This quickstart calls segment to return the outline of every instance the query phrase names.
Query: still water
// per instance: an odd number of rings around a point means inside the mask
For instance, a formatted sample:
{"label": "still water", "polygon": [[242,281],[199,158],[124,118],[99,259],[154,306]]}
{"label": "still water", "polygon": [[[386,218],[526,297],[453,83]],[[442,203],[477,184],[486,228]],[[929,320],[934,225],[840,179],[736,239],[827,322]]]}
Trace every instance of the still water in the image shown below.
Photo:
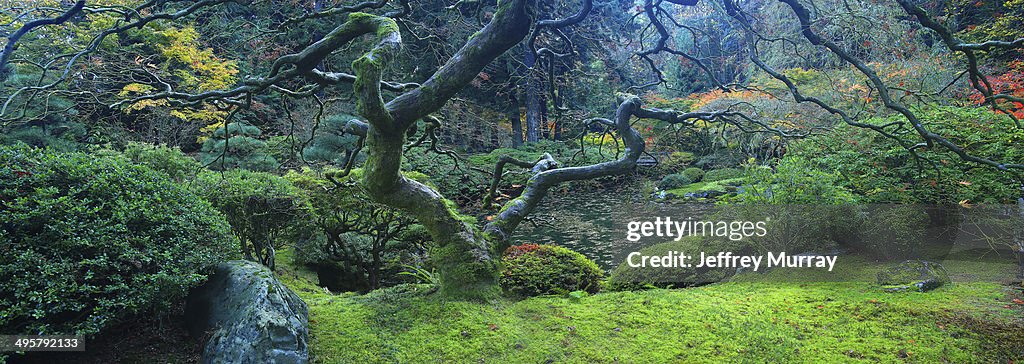
{"label": "still water", "polygon": [[[649,212],[658,208],[660,204],[642,196],[638,187],[625,187],[617,190],[559,191],[552,191],[541,203],[537,211],[530,215],[532,223],[528,221],[521,224],[512,240],[514,244],[532,243],[564,246],[580,253],[593,260],[605,270],[610,270],[622,262],[629,253],[650,245],[650,241],[631,242],[626,239],[627,221],[635,220],[641,211]],[[698,214],[706,209],[706,205],[698,204],[690,204],[682,208]],[[678,204],[674,211],[680,211]]]}

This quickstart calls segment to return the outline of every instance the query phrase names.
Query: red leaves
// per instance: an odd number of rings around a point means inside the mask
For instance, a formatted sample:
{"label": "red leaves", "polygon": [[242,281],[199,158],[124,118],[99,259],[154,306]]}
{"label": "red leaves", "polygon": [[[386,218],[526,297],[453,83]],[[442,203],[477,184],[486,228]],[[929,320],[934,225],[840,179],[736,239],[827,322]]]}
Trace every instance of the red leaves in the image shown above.
{"label": "red leaves", "polygon": [[482,87],[483,82],[489,81],[489,80],[491,76],[488,74],[484,72],[479,72],[476,78],[473,79],[470,83],[473,87],[478,88]]}
{"label": "red leaves", "polygon": [[[992,86],[992,94],[1006,94],[1018,97],[1024,97],[1024,61],[1018,61],[1009,62],[1009,69],[1001,75],[994,77],[986,77]],[[1017,102],[1002,102],[998,105],[1017,118],[1024,118],[1024,104]],[[968,97],[972,102],[979,105],[989,102],[982,93],[977,91]],[[1002,113],[1002,110],[996,111]]]}
{"label": "red leaves", "polygon": [[527,243],[528,244],[517,245],[508,247],[503,254],[508,258],[513,258],[518,257],[523,255],[537,250],[541,247],[539,244],[535,244]]}

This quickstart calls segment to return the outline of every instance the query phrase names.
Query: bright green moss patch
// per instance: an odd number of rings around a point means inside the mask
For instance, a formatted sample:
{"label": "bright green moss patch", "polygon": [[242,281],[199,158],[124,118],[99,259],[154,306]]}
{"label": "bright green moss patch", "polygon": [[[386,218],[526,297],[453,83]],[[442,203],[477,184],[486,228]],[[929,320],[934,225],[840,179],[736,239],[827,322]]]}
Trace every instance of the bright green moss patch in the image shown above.
{"label": "bright green moss patch", "polygon": [[537,297],[520,301],[498,300],[487,303],[444,300],[425,286],[405,286],[376,291],[364,296],[327,294],[322,290],[308,289],[307,274],[285,271],[282,279],[302,296],[310,307],[312,356],[320,363],[351,362],[544,362],[550,360],[560,363],[699,362],[1004,362],[1024,356],[1024,344],[1013,335],[1024,330],[1018,309],[1005,309],[1005,287],[994,283],[962,283],[925,293],[883,293],[874,284],[858,282],[803,283],[734,282],[681,290],[602,293],[580,298],[555,296]]}
{"label": "bright green moss patch", "polygon": [[744,178],[733,178],[724,180],[704,182],[692,183],[683,187],[667,190],[665,194],[674,195],[681,198],[688,193],[698,194],[702,192],[706,192],[711,191],[723,193],[727,192],[728,190],[727,186],[736,186],[741,184],[744,182]]}

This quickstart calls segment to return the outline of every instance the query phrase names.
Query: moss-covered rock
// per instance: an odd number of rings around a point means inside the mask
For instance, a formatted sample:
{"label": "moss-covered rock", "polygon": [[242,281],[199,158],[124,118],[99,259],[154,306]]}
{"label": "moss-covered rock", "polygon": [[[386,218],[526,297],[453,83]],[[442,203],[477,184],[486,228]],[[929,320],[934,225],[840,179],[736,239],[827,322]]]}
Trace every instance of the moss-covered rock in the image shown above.
{"label": "moss-covered rock", "polygon": [[669,199],[697,200],[710,199],[737,193],[738,189],[744,182],[744,178],[731,179],[716,181],[707,181],[694,183],[678,188],[672,189],[665,191],[664,198]]}
{"label": "moss-covered rock", "polygon": [[666,190],[674,189],[682,187],[690,184],[692,180],[685,176],[681,174],[671,174],[664,177],[658,184],[659,188]]}
{"label": "moss-covered rock", "polygon": [[679,173],[688,178],[692,182],[698,182],[702,180],[705,174],[705,170],[698,168],[694,167],[692,168],[688,168]]}
{"label": "moss-covered rock", "polygon": [[203,363],[307,363],[309,359],[307,346],[308,338],[308,319],[307,306],[298,295],[279,282],[271,271],[262,265],[247,261],[230,261],[218,265],[207,283],[193,291],[189,297],[186,315],[189,330],[195,335],[213,331],[206,343],[202,358]]}
{"label": "moss-covered rock", "polygon": [[707,171],[703,177],[703,181],[708,182],[722,181],[723,180],[738,178],[742,177],[744,174],[743,170],[735,168],[723,168]]}
{"label": "moss-covered rock", "polygon": [[922,292],[926,292],[935,289],[951,282],[948,274],[944,267],[938,263],[920,260],[907,260],[888,269],[878,273],[877,278],[878,284],[882,286],[887,292],[896,292],[910,290],[916,290]]}

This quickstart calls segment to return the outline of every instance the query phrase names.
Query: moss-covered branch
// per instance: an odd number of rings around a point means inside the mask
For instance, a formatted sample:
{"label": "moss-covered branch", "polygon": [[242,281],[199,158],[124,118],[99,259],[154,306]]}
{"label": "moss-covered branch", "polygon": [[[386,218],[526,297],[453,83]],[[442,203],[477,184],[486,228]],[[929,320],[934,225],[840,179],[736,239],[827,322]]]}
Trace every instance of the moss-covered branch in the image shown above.
{"label": "moss-covered branch", "polygon": [[645,150],[645,143],[638,132],[630,126],[630,119],[641,109],[641,99],[632,95],[623,95],[616,113],[614,122],[618,134],[625,144],[625,153],[617,160],[579,167],[558,168],[541,171],[528,180],[526,187],[520,196],[506,203],[494,220],[485,227],[485,232],[492,241],[503,246],[522,220],[535,209],[551,187],[563,182],[590,179],[627,173],[634,169],[637,160]]}

